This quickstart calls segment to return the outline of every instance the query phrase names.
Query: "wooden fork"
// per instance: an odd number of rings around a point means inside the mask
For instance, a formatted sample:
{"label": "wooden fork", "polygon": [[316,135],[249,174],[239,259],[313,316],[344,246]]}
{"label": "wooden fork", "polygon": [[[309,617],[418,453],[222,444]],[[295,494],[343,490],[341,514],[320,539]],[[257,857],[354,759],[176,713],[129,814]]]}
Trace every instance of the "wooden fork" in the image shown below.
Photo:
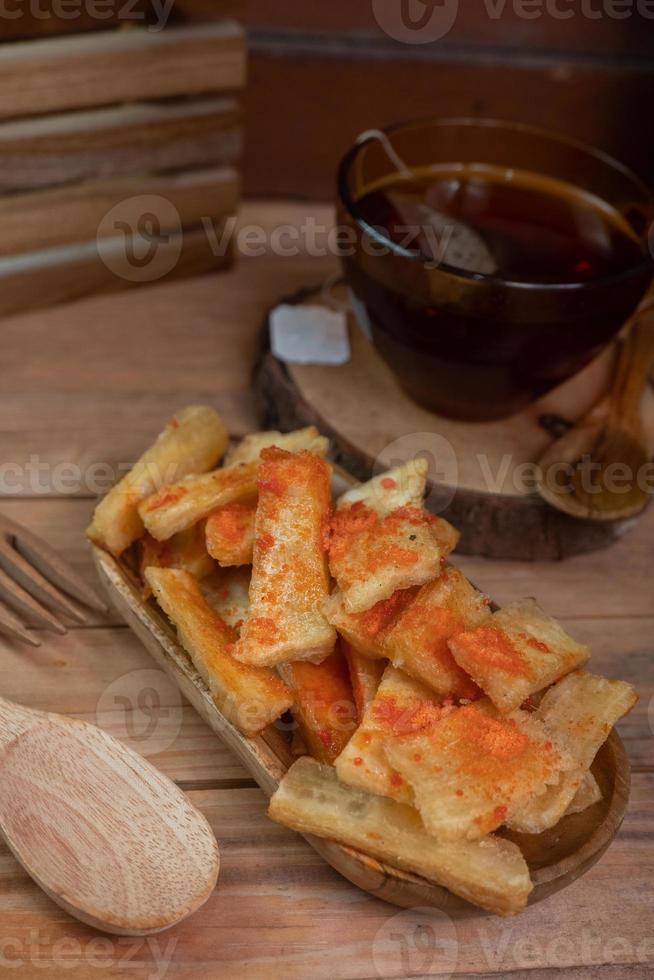
{"label": "wooden fork", "polygon": [[70,601],[69,596],[94,610],[106,613],[107,607],[94,592],[50,546],[24,527],[0,515],[0,632],[34,646],[40,646],[39,639],[25,628],[29,625],[66,633],[66,628],[55,614],[63,615],[82,625],[87,623],[86,614]]}

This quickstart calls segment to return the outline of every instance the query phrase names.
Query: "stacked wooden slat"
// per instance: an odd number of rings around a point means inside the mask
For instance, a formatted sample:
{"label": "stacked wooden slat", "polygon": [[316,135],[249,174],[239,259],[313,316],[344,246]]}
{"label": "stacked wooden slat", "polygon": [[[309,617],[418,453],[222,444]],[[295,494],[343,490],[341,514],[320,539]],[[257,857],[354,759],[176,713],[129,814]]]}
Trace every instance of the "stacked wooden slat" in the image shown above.
{"label": "stacked wooden slat", "polygon": [[227,236],[221,234],[226,220],[235,213],[240,195],[241,113],[238,94],[245,82],[246,54],[243,31],[235,20],[225,20],[153,29],[143,26],[0,44],[0,314],[77,297],[102,289],[112,289],[227,267],[231,259]]}

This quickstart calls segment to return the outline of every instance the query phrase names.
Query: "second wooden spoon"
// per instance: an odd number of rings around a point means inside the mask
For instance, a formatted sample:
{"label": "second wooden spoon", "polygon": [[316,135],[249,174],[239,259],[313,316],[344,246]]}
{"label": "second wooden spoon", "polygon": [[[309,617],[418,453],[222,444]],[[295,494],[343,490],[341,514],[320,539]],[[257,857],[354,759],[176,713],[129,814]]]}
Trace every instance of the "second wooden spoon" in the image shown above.
{"label": "second wooden spoon", "polygon": [[552,444],[539,460],[540,475],[538,490],[541,496],[558,509],[574,517],[599,520],[617,520],[630,518],[639,513],[648,501],[649,493],[642,476],[650,455],[646,443],[641,410],[642,396],[654,363],[654,311],[650,308],[638,315],[621,347],[610,393],[566,433]]}

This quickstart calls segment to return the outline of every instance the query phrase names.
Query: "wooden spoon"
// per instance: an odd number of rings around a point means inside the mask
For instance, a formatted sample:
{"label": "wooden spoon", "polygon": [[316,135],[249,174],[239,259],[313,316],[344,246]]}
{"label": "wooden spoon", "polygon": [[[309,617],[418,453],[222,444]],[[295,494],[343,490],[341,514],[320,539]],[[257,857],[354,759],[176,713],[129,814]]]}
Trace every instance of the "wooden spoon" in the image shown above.
{"label": "wooden spoon", "polygon": [[24,708],[0,698],[0,830],[13,854],[38,885],[67,912],[86,923],[104,931],[121,935],[144,935],[166,929],[192,913],[207,900],[215,886],[219,867],[218,845],[207,822],[173,783],[132,751],[96,727],[77,720]]}
{"label": "wooden spoon", "polygon": [[537,490],[545,500],[558,509],[574,517],[609,521],[626,519],[639,513],[647,503],[649,495],[646,483],[639,475],[650,459],[642,421],[641,405],[643,392],[654,364],[654,311],[649,307],[637,315],[620,349],[612,388],[609,394],[559,439],[552,444],[539,460],[540,474]]}

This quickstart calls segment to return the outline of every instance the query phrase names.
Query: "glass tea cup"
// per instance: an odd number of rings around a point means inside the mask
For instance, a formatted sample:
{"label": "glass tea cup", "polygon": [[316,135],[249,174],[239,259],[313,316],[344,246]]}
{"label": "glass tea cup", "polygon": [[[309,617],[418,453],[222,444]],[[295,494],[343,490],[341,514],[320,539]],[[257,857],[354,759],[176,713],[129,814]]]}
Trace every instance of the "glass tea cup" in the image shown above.
{"label": "glass tea cup", "polygon": [[645,294],[654,271],[647,238],[654,211],[648,190],[629,170],[600,151],[531,127],[491,120],[447,119],[404,124],[362,137],[344,157],[338,172],[338,224],[349,231],[350,248],[342,250],[342,263],[349,286],[365,311],[373,343],[410,397],[432,411],[460,420],[492,420],[512,415],[579,371],[617,334]]}

